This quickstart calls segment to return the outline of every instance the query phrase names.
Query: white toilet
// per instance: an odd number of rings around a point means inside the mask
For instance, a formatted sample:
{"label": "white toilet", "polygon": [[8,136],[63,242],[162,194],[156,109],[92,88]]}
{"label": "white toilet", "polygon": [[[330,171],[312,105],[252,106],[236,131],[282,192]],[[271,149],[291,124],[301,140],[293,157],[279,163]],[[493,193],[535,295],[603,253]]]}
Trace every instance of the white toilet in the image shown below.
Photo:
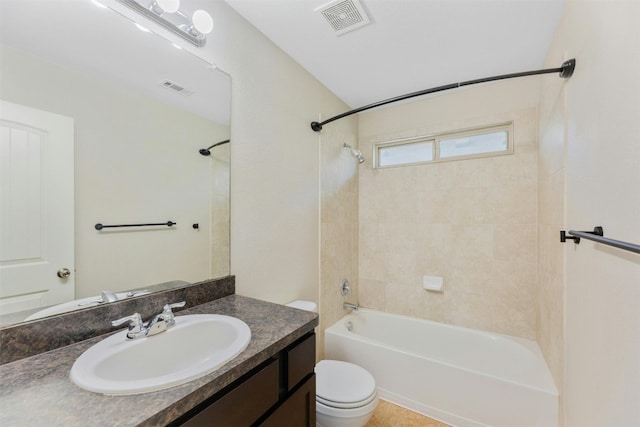
{"label": "white toilet", "polygon": [[[355,364],[347,362],[334,360],[322,360],[315,366],[316,382],[316,426],[321,427],[363,427],[371,417],[378,403],[378,397],[374,377],[363,368]],[[288,306],[309,311],[316,311],[318,306],[314,303],[307,301],[295,301],[286,305]]]}
{"label": "white toilet", "polygon": [[373,376],[363,368],[352,363],[334,360],[322,360],[315,367],[316,379],[316,416],[317,426],[324,427],[362,427],[369,421],[378,403],[378,396]]}

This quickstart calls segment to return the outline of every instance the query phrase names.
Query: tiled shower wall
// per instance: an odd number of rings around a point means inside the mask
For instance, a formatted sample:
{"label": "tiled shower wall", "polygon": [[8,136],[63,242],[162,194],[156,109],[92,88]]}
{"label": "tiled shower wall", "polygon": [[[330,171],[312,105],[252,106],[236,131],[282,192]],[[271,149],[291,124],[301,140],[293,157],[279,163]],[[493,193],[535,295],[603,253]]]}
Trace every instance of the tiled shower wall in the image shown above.
{"label": "tiled shower wall", "polygon": [[[319,358],[322,358],[324,347],[324,330],[346,314],[341,305],[346,301],[356,303],[358,294],[358,162],[342,147],[345,143],[357,147],[358,118],[353,117],[327,125],[320,135],[321,183],[321,219],[320,240],[321,244],[320,287],[320,324],[317,330],[317,351]],[[352,293],[344,298],[338,290],[343,279],[348,279],[352,289]]]}
{"label": "tiled shower wall", "polygon": [[[375,142],[513,121],[515,151],[512,155],[373,170],[370,163],[359,171],[359,249],[360,303],[365,307],[463,326],[535,339],[537,308],[537,123],[537,87],[526,82],[490,86],[366,114],[360,117],[360,149],[370,158]],[[444,293],[431,293],[422,288],[423,275],[444,277]]]}
{"label": "tiled shower wall", "polygon": [[[539,259],[538,272],[539,280],[538,303],[538,323],[537,340],[560,393],[560,421],[563,417],[564,385],[564,315],[565,297],[564,280],[565,246],[559,243],[559,230],[564,229],[566,156],[565,139],[565,93],[563,88],[567,83],[559,79],[546,79],[543,84],[539,113],[540,117],[539,130],[540,137],[538,170],[539,186],[539,203],[538,207],[539,223]],[[557,56],[552,60],[561,64],[564,58]]]}

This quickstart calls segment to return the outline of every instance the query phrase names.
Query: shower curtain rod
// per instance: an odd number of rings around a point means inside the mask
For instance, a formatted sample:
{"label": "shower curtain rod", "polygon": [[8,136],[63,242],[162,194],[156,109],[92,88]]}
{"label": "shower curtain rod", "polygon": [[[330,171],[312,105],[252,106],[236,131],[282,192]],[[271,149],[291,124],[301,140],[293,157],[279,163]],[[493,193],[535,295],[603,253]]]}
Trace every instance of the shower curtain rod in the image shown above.
{"label": "shower curtain rod", "polygon": [[210,149],[211,149],[217,146],[229,143],[231,139],[227,139],[216,143],[206,148],[202,149],[199,150],[199,153],[204,156],[208,156],[211,154]]}
{"label": "shower curtain rod", "polygon": [[572,76],[575,68],[576,59],[574,58],[564,62],[560,68],[546,69],[508,74],[460,82],[436,87],[399,96],[360,107],[338,115],[321,122],[311,122],[311,129],[317,132],[321,131],[324,125],[339,119],[364,111],[391,103],[411,98],[446,90],[454,89],[459,87],[482,83],[499,80],[542,74],[559,73],[559,77],[564,78],[568,78]]}

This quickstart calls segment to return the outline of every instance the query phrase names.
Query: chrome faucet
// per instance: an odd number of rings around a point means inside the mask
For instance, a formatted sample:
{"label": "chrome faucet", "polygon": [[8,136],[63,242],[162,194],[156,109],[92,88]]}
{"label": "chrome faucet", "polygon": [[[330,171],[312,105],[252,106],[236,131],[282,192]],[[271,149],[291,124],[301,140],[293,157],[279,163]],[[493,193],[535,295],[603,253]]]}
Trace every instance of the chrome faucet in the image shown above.
{"label": "chrome faucet", "polygon": [[102,291],[101,296],[102,302],[114,302],[119,300],[118,296],[114,293],[114,292],[106,290],[108,291]]}
{"label": "chrome faucet", "polygon": [[175,318],[172,309],[185,306],[186,301],[165,305],[162,312],[152,317],[152,319],[145,323],[139,313],[135,313],[129,316],[113,321],[112,322],[112,326],[118,326],[127,322],[129,322],[128,331],[126,335],[129,340],[152,336],[165,331],[169,328],[175,325]]}
{"label": "chrome faucet", "polygon": [[103,304],[109,302],[114,302],[119,300],[118,296],[114,293],[114,292],[106,290],[108,291],[102,291],[100,299],[78,303],[78,307],[80,307],[93,304]]}
{"label": "chrome faucet", "polygon": [[357,304],[347,303],[349,302],[344,302],[343,305],[343,309],[346,310],[357,311],[359,307],[358,306]]}

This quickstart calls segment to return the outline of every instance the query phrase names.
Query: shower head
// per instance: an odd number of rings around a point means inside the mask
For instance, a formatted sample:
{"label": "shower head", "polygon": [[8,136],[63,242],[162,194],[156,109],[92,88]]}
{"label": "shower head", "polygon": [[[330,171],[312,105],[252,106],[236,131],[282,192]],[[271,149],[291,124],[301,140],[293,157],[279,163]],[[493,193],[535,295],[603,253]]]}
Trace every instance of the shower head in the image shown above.
{"label": "shower head", "polygon": [[211,149],[219,145],[222,145],[230,142],[229,138],[228,140],[221,141],[214,144],[206,148],[201,149],[200,148],[199,153],[204,156],[208,156],[211,154],[210,149]]}
{"label": "shower head", "polygon": [[344,143],[343,147],[349,150],[352,156],[357,159],[360,164],[364,163],[366,161],[365,160],[362,154],[359,150],[353,148],[351,145]]}

